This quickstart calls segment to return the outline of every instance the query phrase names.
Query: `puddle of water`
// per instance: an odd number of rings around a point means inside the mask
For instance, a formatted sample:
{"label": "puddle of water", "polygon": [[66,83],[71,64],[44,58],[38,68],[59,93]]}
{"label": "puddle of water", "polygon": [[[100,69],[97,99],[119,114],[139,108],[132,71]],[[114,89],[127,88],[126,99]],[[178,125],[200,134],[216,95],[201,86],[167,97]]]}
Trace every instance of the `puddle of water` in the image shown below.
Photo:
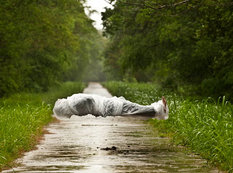
{"label": "puddle of water", "polygon": [[[155,137],[151,131],[143,121],[132,117],[107,117],[105,118],[88,115],[83,117],[71,117],[71,119],[63,120],[59,123],[51,124],[48,128],[49,133],[44,136],[44,140],[38,145],[38,149],[27,153],[26,152],[24,157],[18,160],[21,166],[13,169],[16,172],[85,172],[106,173],[145,172],[151,173],[152,172],[191,172],[216,173],[219,171],[208,166],[206,161],[197,156],[179,151],[170,146],[168,138]],[[97,85],[89,87],[86,91],[90,92],[92,91],[100,93],[106,93],[106,90],[96,84]],[[13,172],[13,170],[7,170],[6,172]]]}

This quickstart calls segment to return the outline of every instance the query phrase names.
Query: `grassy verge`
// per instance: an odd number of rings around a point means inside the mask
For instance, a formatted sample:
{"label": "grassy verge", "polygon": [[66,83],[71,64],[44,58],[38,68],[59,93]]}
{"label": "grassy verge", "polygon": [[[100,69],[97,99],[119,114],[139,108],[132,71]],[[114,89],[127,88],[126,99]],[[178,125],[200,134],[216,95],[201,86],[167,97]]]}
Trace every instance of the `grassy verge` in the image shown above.
{"label": "grassy verge", "polygon": [[10,163],[16,158],[19,157],[20,153],[30,150],[35,144],[38,137],[42,132],[43,126],[49,123],[52,119],[51,115],[54,102],[59,98],[65,97],[74,93],[82,92],[84,88],[84,84],[76,82],[66,82],[57,87],[51,88],[48,92],[44,93],[25,93],[15,94],[7,98],[0,99],[0,170],[4,167],[11,167]]}
{"label": "grassy verge", "polygon": [[165,121],[151,120],[151,123],[166,135],[172,134],[171,136],[176,144],[181,144],[187,146],[197,153],[201,154],[202,157],[208,159],[213,164],[229,172],[233,172],[233,106],[223,98],[221,102],[217,102],[210,98],[203,99],[187,98],[183,98],[167,91],[159,89],[153,84],[113,82],[108,82],[103,85],[114,95],[119,96],[123,96],[129,100],[142,104],[149,104],[160,99],[163,95],[167,98],[170,110],[169,119]]}

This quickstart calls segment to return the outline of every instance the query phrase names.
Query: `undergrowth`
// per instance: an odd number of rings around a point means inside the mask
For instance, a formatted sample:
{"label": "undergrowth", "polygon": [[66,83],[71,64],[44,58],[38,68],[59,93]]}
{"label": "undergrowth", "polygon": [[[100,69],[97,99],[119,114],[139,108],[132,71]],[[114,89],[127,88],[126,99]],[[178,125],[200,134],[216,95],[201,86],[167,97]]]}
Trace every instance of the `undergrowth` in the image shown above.
{"label": "undergrowth", "polygon": [[1,98],[0,101],[0,170],[4,167],[11,167],[11,162],[18,157],[19,157],[22,152],[30,150],[35,145],[36,141],[42,132],[43,126],[51,122],[52,118],[52,110],[54,102],[59,98],[65,97],[74,93],[82,92],[84,88],[84,84],[77,82],[67,82],[61,84],[58,86],[51,88],[48,92],[44,93],[20,93],[12,95],[7,98]]}
{"label": "undergrowth", "polygon": [[187,146],[197,153],[199,153],[202,157],[208,159],[213,164],[229,172],[233,172],[233,106],[223,98],[217,101],[211,98],[198,99],[193,97],[182,97],[168,91],[160,89],[155,84],[143,83],[108,82],[104,83],[104,85],[113,95],[122,96],[129,100],[137,103],[146,105],[159,100],[161,96],[165,96],[168,102],[170,111],[169,114],[169,119],[164,121],[152,120],[150,122],[164,134],[172,134],[171,137],[176,144]]}

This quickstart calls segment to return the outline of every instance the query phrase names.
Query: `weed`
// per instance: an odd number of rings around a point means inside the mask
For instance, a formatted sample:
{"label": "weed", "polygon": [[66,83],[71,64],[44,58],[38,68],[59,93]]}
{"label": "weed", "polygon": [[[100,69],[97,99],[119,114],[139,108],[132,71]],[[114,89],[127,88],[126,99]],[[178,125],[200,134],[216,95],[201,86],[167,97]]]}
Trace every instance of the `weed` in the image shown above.
{"label": "weed", "polygon": [[168,91],[159,89],[157,85],[149,83],[136,83],[114,82],[107,82],[103,84],[113,95],[122,96],[131,101],[146,105],[159,100],[163,95],[167,98],[170,110],[169,115],[169,119],[165,121],[151,120],[151,123],[160,130],[162,134],[167,134],[168,136],[172,133],[173,141],[177,144],[188,146],[194,151],[202,155],[202,157],[208,159],[213,164],[220,167],[225,170],[233,171],[233,106],[228,102],[226,102],[224,97],[218,100],[217,102],[211,98],[197,99],[193,97],[184,98]]}
{"label": "weed", "polygon": [[70,95],[74,93],[82,92],[84,88],[84,84],[75,82],[67,82],[55,87],[51,88],[48,92],[44,93],[21,93],[15,94],[7,98],[0,99],[0,169],[6,166],[10,166],[9,163],[10,162],[19,156],[22,151],[27,151],[31,149],[35,145],[37,136],[41,134],[43,126],[49,123],[52,119],[52,108],[55,101],[59,98],[64,97]]}

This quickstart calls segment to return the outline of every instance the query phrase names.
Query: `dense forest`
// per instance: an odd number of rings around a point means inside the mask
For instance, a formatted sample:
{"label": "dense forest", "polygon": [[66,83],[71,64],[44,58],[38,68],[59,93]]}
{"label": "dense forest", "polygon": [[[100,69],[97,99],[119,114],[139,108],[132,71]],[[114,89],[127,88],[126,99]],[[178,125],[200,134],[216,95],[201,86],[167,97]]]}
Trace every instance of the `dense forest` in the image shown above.
{"label": "dense forest", "polygon": [[82,80],[85,73],[91,71],[87,69],[92,69],[93,64],[100,66],[100,61],[98,61],[104,40],[92,25],[92,21],[84,12],[84,1],[71,0],[67,1],[63,0],[13,0],[9,1],[3,0],[0,6],[0,96],[21,91],[46,91],[52,85],[56,84],[60,81],[73,80]]}
{"label": "dense forest", "polygon": [[[46,1],[38,0],[14,0],[1,2],[0,13],[0,96],[20,91],[46,91],[51,86],[61,81],[104,80],[102,56],[104,56],[104,62],[107,79],[116,80],[156,82],[165,87],[180,91],[209,96],[217,96],[225,95],[229,98],[233,94],[233,4],[231,0],[205,0],[201,1],[195,0],[116,0],[109,0],[114,8],[107,8],[102,15],[105,40],[101,35],[92,25],[93,21],[84,13],[84,1],[68,0],[50,0]],[[104,55],[100,52],[104,51]]]}
{"label": "dense forest", "polygon": [[164,0],[110,0],[114,7],[113,9],[107,8],[102,17],[105,31],[104,34],[111,40],[105,52],[105,65],[106,65],[109,79],[115,79],[131,81],[149,81],[161,83],[163,87],[171,88],[176,90],[194,92],[194,93],[209,96],[216,96],[225,95],[229,97],[233,95],[233,2],[229,0]]}
{"label": "dense forest", "polygon": [[[219,168],[231,172],[233,171],[233,137],[233,125],[232,121],[233,107],[229,100],[233,101],[233,0],[105,0],[112,4],[114,8],[106,8],[102,14],[103,26],[103,31],[98,31],[93,25],[93,21],[85,12],[88,8],[85,0],[1,0],[0,5],[0,170],[15,166],[12,161],[21,156],[23,152],[32,150],[43,132],[43,127],[53,120],[51,116],[54,103],[58,98],[63,98],[83,91],[86,86],[86,81],[99,81],[110,80],[102,84],[114,95],[123,96],[128,100],[141,104],[148,105],[159,100],[162,95],[166,97],[169,107],[169,119],[165,121],[150,120],[150,123],[161,132],[161,137],[168,136],[173,138],[174,143],[186,146],[200,155]],[[90,13],[95,12],[89,9]]]}

